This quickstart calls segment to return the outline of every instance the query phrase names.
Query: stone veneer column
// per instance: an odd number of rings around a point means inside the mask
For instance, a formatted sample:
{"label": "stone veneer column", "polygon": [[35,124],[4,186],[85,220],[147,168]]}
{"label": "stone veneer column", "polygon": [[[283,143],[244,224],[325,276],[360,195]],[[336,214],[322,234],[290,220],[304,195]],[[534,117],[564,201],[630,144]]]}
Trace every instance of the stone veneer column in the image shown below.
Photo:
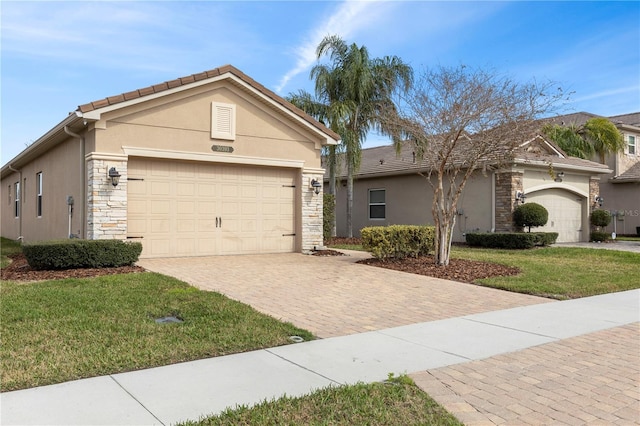
{"label": "stone veneer column", "polygon": [[[125,240],[127,235],[127,158],[120,156],[103,156],[92,154],[87,161],[88,186],[87,213],[87,239],[116,239]],[[111,167],[115,167],[121,176],[118,187],[113,187],[108,176],[108,171]]]}
{"label": "stone veneer column", "polygon": [[599,178],[595,178],[591,177],[589,180],[589,212],[591,212],[599,206],[595,198],[599,195]]}
{"label": "stone veneer column", "polygon": [[310,184],[311,180],[315,179],[322,183],[324,174],[323,169],[304,169],[302,174],[301,203],[302,201],[301,236],[301,249],[303,253],[310,253],[315,249],[321,249],[323,246],[323,193],[321,186],[320,193],[316,195]]}
{"label": "stone veneer column", "polygon": [[502,172],[495,174],[495,232],[513,232],[515,229],[513,222],[513,212],[516,206],[515,203],[516,191],[523,191],[523,172]]}

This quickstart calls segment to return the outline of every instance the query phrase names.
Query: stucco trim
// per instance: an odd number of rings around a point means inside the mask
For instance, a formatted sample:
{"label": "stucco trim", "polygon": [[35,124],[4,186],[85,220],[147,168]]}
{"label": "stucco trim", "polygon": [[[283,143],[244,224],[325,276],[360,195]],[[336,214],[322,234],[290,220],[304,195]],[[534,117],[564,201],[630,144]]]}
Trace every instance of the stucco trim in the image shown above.
{"label": "stucco trim", "polygon": [[123,154],[103,153],[97,152],[93,152],[86,155],[85,158],[87,161],[94,160],[119,161],[127,161],[128,156]]}
{"label": "stucco trim", "polygon": [[324,168],[310,168],[307,167],[303,168],[303,173],[306,174],[324,174],[325,170]]}
{"label": "stucco trim", "polygon": [[181,151],[140,148],[123,146],[122,148],[127,158],[131,156],[194,161],[249,165],[279,167],[301,169],[304,167],[304,161],[298,160],[291,160],[232,155],[224,154],[212,154]]}
{"label": "stucco trim", "polygon": [[[559,169],[565,170],[569,170],[602,174],[608,174],[612,173],[612,170],[608,169],[584,166],[573,165],[562,163],[556,163],[552,165]],[[515,159],[514,163],[522,167],[530,166],[534,167],[538,167],[549,168],[549,162],[545,161],[531,160]]]}
{"label": "stucco trim", "polygon": [[589,196],[588,192],[582,191],[572,186],[566,184],[558,183],[551,183],[545,184],[529,188],[524,188],[524,193],[529,194],[540,191],[548,189],[560,189],[568,191],[576,194],[582,196],[580,197],[588,198]]}

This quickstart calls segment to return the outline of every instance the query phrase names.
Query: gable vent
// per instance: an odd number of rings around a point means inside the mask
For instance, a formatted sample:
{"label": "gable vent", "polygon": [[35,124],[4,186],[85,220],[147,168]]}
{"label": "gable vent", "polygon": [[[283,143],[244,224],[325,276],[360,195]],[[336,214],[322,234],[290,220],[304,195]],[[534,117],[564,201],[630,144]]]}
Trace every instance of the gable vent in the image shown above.
{"label": "gable vent", "polygon": [[212,102],[211,110],[212,114],[211,127],[211,138],[216,139],[235,140],[235,130],[236,108],[235,104],[229,104],[216,102]]}

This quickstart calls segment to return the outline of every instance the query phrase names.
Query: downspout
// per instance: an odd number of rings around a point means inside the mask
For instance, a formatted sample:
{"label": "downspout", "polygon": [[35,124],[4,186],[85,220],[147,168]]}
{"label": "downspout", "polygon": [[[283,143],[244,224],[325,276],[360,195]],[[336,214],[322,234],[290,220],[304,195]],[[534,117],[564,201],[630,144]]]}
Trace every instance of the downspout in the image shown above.
{"label": "downspout", "polygon": [[496,228],[496,172],[492,172],[491,189],[491,200],[492,198],[491,207],[491,233],[495,232]]}
{"label": "downspout", "polygon": [[68,135],[75,138],[79,139],[80,143],[80,155],[82,175],[82,202],[80,211],[81,233],[78,237],[84,239],[86,235],[85,213],[86,209],[87,191],[85,155],[85,141],[84,137],[78,134],[73,132],[65,124],[64,128],[64,132]]}
{"label": "downspout", "polygon": [[24,202],[22,194],[24,194],[24,188],[22,188],[23,179],[22,176],[22,171],[17,169],[13,168],[10,163],[8,167],[10,171],[20,174],[19,175],[19,180],[18,180],[20,187],[19,214],[18,219],[19,217],[19,235],[17,238],[17,240],[23,241],[24,237],[23,236],[23,204]]}

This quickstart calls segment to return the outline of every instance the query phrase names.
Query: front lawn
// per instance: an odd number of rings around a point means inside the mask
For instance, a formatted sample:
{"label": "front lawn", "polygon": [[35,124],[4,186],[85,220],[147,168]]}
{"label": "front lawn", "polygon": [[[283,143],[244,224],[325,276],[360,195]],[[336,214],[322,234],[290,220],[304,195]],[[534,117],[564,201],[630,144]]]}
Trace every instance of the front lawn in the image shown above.
{"label": "front lawn", "polygon": [[581,248],[551,247],[528,250],[497,250],[456,247],[453,251],[453,257],[498,263],[519,268],[523,271],[519,275],[506,277],[496,277],[480,280],[478,284],[505,290],[559,299],[576,298],[640,288],[640,254],[628,252]]}
{"label": "front lawn", "polygon": [[[152,367],[287,344],[291,335],[301,336],[308,341],[313,336],[308,332],[260,313],[249,306],[229,299],[215,292],[201,291],[181,281],[158,274],[145,272],[83,279],[69,279],[31,283],[1,282],[0,336],[1,390],[6,391],[45,385],[83,378]],[[183,323],[159,323],[155,320],[167,316],[182,318]]]}
{"label": "front lawn", "polygon": [[186,426],[241,425],[394,425],[441,425],[462,426],[460,422],[423,392],[406,375],[383,383],[361,384],[323,389],[306,396],[295,398],[285,397],[272,401],[266,401],[251,408],[245,406],[227,410],[217,416],[210,417],[197,421],[182,423]]}
{"label": "front lawn", "polygon": [[[475,284],[516,292],[558,299],[576,298],[640,288],[640,253],[584,248],[558,247],[550,247],[527,250],[506,250],[471,248],[460,246],[453,246],[451,259],[463,259],[493,263],[519,268],[521,273],[514,276],[502,276],[477,280]],[[358,250],[363,250],[356,239],[352,239],[348,244],[330,244],[328,247]],[[416,273],[422,272],[428,275],[424,270],[406,262],[407,268],[401,269],[410,272],[412,268]],[[430,259],[425,258],[425,262],[430,262]]]}

